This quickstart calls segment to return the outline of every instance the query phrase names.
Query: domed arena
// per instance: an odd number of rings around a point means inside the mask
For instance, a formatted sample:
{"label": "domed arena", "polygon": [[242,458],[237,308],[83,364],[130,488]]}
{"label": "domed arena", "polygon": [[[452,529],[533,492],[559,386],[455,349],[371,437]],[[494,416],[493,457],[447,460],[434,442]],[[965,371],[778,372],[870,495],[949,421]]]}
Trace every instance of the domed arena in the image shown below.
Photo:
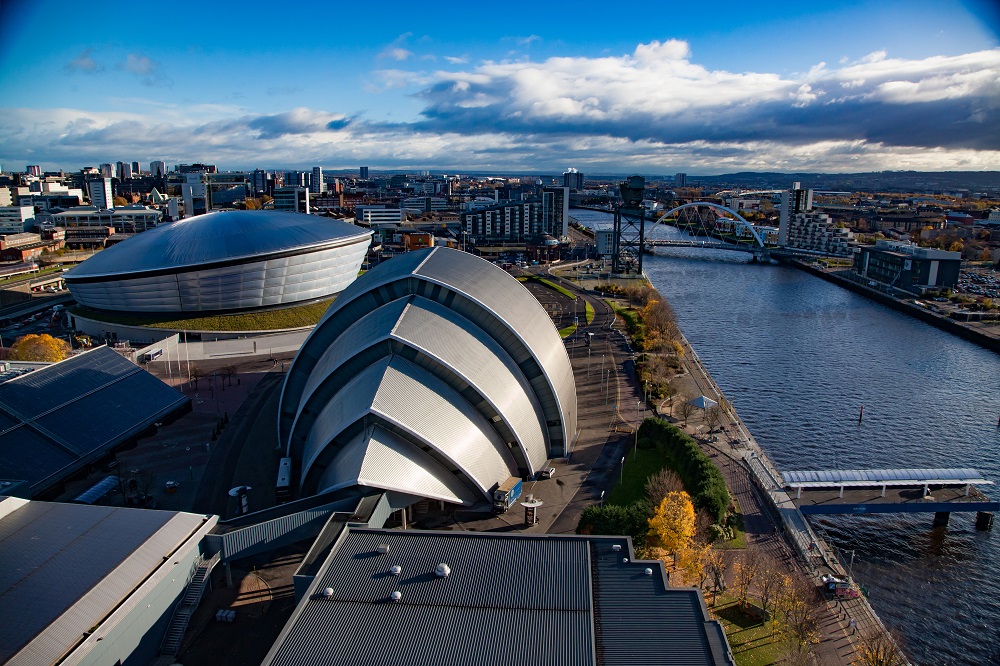
{"label": "domed arena", "polygon": [[100,252],[65,274],[66,284],[78,304],[99,311],[164,314],[183,313],[221,313],[289,306],[330,297],[340,292],[355,279],[370,243],[371,231],[343,222],[305,214],[279,211],[224,211],[191,217],[146,231]]}
{"label": "domed arena", "polygon": [[288,373],[281,397],[279,435],[293,466],[293,483],[301,496],[333,491],[350,492],[360,486],[383,489],[415,500],[426,498],[467,506],[489,499],[496,487],[511,477],[529,477],[543,468],[550,457],[565,455],[576,434],[577,399],[573,373],[563,342],[542,306],[523,285],[492,263],[460,251],[439,247],[400,255],[363,275],[340,295],[305,342]]}

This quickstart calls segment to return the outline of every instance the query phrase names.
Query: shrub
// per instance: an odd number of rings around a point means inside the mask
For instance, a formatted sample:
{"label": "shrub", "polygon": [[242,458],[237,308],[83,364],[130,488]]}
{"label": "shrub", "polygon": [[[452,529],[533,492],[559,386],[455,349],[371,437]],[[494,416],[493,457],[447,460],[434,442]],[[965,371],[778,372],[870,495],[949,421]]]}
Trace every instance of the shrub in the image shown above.
{"label": "shrub", "polygon": [[576,533],[583,534],[608,535],[621,535],[630,536],[636,548],[644,546],[649,527],[648,519],[653,516],[649,504],[643,500],[627,506],[622,506],[606,504],[602,506],[591,506],[583,511]]}
{"label": "shrub", "polygon": [[718,523],[724,522],[730,502],[730,497],[721,471],[701,450],[691,437],[665,420],[657,418],[648,418],[641,424],[639,432],[639,446],[645,448],[656,447],[664,457],[669,468],[676,471],[691,497],[695,506],[703,509]]}

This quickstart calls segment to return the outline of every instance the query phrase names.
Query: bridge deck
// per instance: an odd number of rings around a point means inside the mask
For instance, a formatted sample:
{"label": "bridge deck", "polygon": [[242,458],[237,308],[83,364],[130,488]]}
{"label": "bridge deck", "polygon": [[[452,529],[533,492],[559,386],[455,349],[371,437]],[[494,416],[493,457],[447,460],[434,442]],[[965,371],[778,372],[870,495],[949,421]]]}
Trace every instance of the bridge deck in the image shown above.
{"label": "bridge deck", "polygon": [[984,494],[972,486],[967,497],[965,487],[930,487],[931,495],[924,496],[924,485],[914,486],[886,486],[884,497],[882,487],[845,487],[842,496],[840,488],[803,488],[800,496],[796,497],[796,490],[790,493],[792,500],[803,514],[854,514],[877,513],[946,512],[1000,511],[1000,502],[992,501]]}

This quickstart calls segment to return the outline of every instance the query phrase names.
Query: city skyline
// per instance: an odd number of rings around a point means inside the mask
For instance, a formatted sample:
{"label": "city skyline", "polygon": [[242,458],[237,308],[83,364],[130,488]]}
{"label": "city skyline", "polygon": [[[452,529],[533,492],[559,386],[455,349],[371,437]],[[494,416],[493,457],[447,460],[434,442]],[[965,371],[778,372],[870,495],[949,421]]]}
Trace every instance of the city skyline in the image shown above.
{"label": "city skyline", "polygon": [[750,17],[735,3],[721,3],[706,17],[699,7],[643,8],[633,16],[606,6],[536,7],[523,14],[475,8],[449,14],[387,9],[375,22],[365,8],[311,6],[298,13],[267,13],[253,4],[239,15],[213,6],[175,5],[167,17],[137,6],[108,3],[81,11],[70,3],[5,3],[0,12],[0,99],[0,163],[18,170],[23,163],[70,170],[120,160],[217,163],[221,168],[346,168],[561,172],[571,165],[585,172],[684,171],[695,175],[747,171],[991,170],[1000,168],[1000,53],[997,10],[988,1],[839,3],[818,10],[783,1],[757,5]]}

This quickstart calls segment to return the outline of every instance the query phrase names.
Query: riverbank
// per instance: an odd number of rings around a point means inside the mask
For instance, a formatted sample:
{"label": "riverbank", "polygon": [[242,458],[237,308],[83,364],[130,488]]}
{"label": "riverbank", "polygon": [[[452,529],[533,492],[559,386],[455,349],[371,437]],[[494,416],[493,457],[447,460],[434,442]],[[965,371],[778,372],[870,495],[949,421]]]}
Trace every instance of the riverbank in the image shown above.
{"label": "riverbank", "polygon": [[[685,421],[683,429],[697,440],[723,472],[730,492],[739,505],[744,517],[748,541],[784,567],[818,587],[822,574],[846,575],[847,571],[828,544],[812,527],[798,510],[784,489],[780,473],[740,417],[686,338],[680,334],[683,350],[680,372],[675,378],[679,394],[689,400],[702,394],[727,406],[722,423],[710,431],[703,410],[697,410]],[[826,600],[818,606],[821,643],[813,648],[821,663],[852,663],[856,655],[857,644],[866,633],[886,631],[865,596],[854,599]],[[572,265],[551,270],[569,288],[592,293],[598,280],[577,277]],[[650,406],[655,412],[681,426],[681,419],[677,418],[680,397],[675,397],[672,405],[666,400]]]}
{"label": "riverbank", "polygon": [[836,271],[820,268],[801,260],[784,260],[785,264],[806,272],[886,306],[988,349],[1000,354],[1000,326],[992,326],[979,323],[969,323],[957,321],[947,316],[917,305],[907,300],[901,299],[853,281]]}

